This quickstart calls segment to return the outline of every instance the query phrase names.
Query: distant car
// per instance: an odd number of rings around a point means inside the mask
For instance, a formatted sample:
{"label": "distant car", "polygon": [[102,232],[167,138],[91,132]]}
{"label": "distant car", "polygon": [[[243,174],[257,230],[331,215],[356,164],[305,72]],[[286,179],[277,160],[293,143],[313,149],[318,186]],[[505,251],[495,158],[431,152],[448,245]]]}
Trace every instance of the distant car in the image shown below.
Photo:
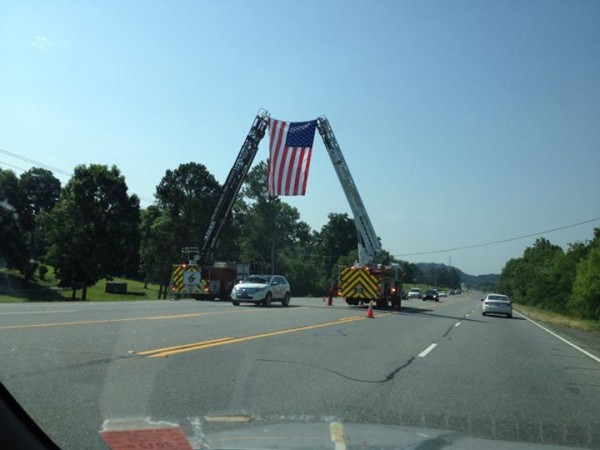
{"label": "distant car", "polygon": [[446,291],[439,291],[438,294],[440,298],[443,297],[447,297],[447,295]]}
{"label": "distant car", "polygon": [[422,293],[421,289],[417,288],[411,288],[408,293],[408,299],[412,299],[417,298],[417,299],[422,297]]}
{"label": "distant car", "polygon": [[435,300],[433,301],[439,302],[439,295],[437,291],[438,290],[431,289],[426,291],[425,292],[422,298],[423,301],[430,300]]}
{"label": "distant car", "polygon": [[266,306],[271,306],[272,302],[280,302],[284,306],[288,306],[290,301],[291,292],[290,291],[290,286],[286,278],[280,275],[252,275],[234,286],[231,295],[232,304],[238,306],[243,302],[259,304]]}
{"label": "distant car", "polygon": [[512,318],[512,303],[509,298],[505,295],[490,293],[482,301],[482,315],[485,316],[488,314],[496,314],[505,315],[509,318]]}

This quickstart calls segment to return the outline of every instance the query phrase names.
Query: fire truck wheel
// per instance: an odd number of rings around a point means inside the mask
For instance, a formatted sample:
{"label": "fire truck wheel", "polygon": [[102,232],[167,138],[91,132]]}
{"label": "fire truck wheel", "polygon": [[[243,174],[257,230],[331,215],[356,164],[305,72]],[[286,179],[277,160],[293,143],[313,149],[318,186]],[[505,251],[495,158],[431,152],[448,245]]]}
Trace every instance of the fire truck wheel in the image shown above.
{"label": "fire truck wheel", "polygon": [[268,307],[272,306],[271,305],[272,296],[270,292],[266,294],[264,301],[264,306]]}
{"label": "fire truck wheel", "polygon": [[282,305],[287,307],[288,305],[289,307],[290,299],[290,294],[288,293],[286,293],[282,302]]}

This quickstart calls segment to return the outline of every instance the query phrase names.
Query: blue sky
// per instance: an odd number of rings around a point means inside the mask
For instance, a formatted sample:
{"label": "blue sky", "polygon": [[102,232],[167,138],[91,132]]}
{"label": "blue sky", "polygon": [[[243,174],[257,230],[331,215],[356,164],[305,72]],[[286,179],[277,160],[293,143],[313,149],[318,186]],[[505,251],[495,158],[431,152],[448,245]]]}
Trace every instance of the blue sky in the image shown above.
{"label": "blue sky", "polygon": [[[100,163],[119,166],[130,188],[148,205],[164,172],[188,161],[201,162],[223,183],[258,109],[265,108],[277,119],[299,121],[324,115],[328,116],[384,248],[408,261],[449,262],[470,274],[499,273],[508,259],[520,256],[536,237],[476,249],[411,256],[404,255],[477,244],[533,233],[600,217],[600,2],[596,1],[270,1],[176,1],[0,1],[0,148],[70,172],[78,164]],[[306,197],[286,198],[313,229],[320,230],[330,212],[351,212],[320,137],[316,137]],[[545,235],[558,245],[590,239],[598,221]],[[0,167],[29,169],[31,164],[0,152]],[[266,159],[269,145],[264,139],[255,162]]]}

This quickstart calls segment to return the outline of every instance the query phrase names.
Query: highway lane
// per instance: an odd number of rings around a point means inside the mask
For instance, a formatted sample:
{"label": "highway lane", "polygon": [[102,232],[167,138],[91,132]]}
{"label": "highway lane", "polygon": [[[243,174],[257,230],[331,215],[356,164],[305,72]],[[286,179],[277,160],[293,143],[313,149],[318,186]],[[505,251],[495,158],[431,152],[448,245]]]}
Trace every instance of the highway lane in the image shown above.
{"label": "highway lane", "polygon": [[401,311],[377,311],[375,319],[365,319],[365,309],[345,307],[338,301],[330,308],[319,299],[293,299],[293,308],[234,307],[227,303],[186,301],[174,302],[81,303],[0,305],[0,379],[63,448],[104,448],[97,433],[105,419],[144,415],[180,423],[190,432],[195,419],[208,414],[247,414],[282,417],[340,417],[344,422],[377,423],[449,429],[483,437],[596,448],[600,447],[600,365],[525,320],[481,316],[477,294],[445,298],[440,303],[407,301]]}

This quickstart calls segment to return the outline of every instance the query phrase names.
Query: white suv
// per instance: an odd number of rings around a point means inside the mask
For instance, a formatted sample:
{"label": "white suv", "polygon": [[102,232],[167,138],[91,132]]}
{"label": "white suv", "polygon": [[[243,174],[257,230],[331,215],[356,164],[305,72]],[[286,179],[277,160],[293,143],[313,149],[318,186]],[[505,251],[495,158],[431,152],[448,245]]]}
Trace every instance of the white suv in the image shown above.
{"label": "white suv", "polygon": [[282,306],[288,306],[290,301],[290,286],[285,277],[278,275],[252,275],[234,286],[231,295],[232,305],[239,306],[241,302],[246,302],[270,306],[273,301],[281,302]]}
{"label": "white suv", "polygon": [[411,288],[408,293],[408,299],[414,299],[414,298],[418,299],[422,298],[422,293],[421,289],[417,288]]}

